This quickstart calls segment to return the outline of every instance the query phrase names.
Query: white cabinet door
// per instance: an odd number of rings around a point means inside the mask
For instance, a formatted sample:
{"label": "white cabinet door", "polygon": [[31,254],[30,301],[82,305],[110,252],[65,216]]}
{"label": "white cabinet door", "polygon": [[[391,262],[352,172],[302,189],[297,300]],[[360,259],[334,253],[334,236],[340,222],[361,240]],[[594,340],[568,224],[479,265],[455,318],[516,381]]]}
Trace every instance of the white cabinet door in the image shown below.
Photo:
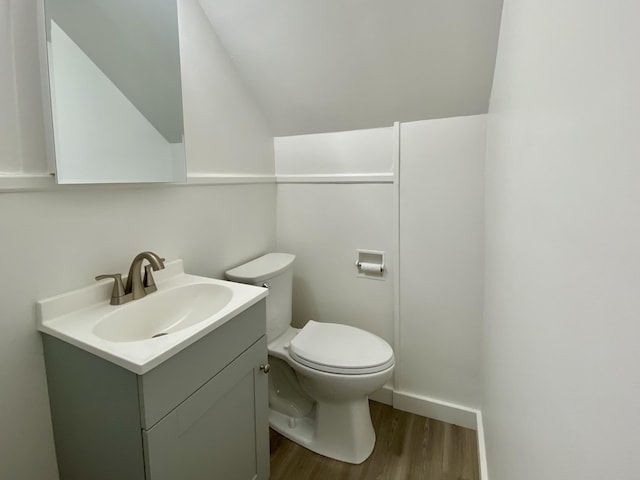
{"label": "white cabinet door", "polygon": [[269,473],[267,377],[259,367],[267,362],[266,336],[262,338],[195,392],[151,429],[143,432],[146,461],[146,475],[148,480],[268,480]]}

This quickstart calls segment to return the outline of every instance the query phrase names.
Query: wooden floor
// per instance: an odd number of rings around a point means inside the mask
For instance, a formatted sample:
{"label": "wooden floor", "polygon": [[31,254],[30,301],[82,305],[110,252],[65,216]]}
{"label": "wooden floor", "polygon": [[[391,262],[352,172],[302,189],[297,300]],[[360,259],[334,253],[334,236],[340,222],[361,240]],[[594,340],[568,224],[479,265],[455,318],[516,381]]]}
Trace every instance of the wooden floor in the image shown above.
{"label": "wooden floor", "polygon": [[271,472],[270,480],[479,480],[476,431],[471,430],[394,409],[389,406],[370,401],[371,415],[377,438],[373,454],[362,465],[351,465],[318,455],[290,441],[274,431],[270,430]]}

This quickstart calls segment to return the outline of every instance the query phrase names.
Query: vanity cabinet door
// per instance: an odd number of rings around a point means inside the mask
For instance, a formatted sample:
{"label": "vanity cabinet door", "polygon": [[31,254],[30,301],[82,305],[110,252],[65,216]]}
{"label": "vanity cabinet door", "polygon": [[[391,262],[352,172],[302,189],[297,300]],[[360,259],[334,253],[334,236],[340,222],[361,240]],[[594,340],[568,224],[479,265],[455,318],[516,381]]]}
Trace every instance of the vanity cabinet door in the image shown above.
{"label": "vanity cabinet door", "polygon": [[254,479],[267,480],[269,476],[269,461],[267,377],[259,367],[267,362],[266,337],[263,337],[184,401],[175,409],[148,431],[143,431],[147,480],[250,480]]}

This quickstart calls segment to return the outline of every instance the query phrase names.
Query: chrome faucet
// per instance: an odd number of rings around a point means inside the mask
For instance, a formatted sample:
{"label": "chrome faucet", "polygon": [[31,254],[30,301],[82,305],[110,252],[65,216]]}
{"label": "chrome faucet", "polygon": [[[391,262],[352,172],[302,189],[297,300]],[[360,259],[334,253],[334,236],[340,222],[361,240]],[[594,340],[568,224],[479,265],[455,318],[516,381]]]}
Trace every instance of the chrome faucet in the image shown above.
{"label": "chrome faucet", "polygon": [[[164,269],[164,259],[152,252],[147,251],[136,255],[131,264],[127,279],[126,286],[123,286],[122,278],[121,274],[108,274],[95,277],[96,280],[101,280],[107,278],[114,278],[114,283],[110,304],[113,305],[121,305],[130,301],[142,298],[148,294],[156,291],[157,289],[151,272]],[[142,264],[145,259],[150,263],[144,267],[144,277],[142,277]]]}

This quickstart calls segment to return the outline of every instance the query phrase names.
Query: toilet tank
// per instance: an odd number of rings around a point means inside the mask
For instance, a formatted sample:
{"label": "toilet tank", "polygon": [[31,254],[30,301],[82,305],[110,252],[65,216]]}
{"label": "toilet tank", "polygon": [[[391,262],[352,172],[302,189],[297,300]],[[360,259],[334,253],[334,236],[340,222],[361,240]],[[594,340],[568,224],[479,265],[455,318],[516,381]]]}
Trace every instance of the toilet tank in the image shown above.
{"label": "toilet tank", "polygon": [[284,253],[270,253],[224,272],[228,280],[259,286],[268,286],[269,294],[266,299],[267,333],[267,341],[270,342],[286,331],[292,320],[292,291],[293,263],[295,255]]}

